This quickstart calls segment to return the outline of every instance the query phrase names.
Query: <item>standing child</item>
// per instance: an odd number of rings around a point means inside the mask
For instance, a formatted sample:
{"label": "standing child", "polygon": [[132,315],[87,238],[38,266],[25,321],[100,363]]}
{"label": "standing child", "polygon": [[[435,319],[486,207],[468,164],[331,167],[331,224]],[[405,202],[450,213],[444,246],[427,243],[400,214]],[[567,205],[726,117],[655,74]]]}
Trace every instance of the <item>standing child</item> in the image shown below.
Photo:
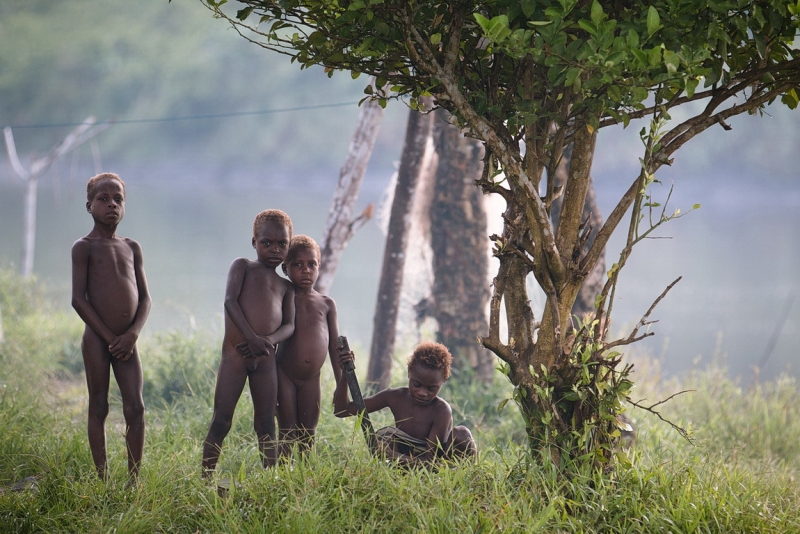
{"label": "standing child", "polygon": [[[369,413],[388,407],[394,416],[396,427],[384,427],[376,432],[379,449],[387,458],[409,465],[429,465],[437,458],[449,459],[477,458],[477,447],[470,430],[463,426],[453,427],[451,406],[437,395],[449,376],[452,357],[444,345],[431,342],[422,342],[417,346],[408,360],[408,387],[386,389],[364,399],[365,411]],[[355,403],[349,401],[347,381],[343,380],[338,383],[334,396],[334,410],[337,417],[347,417],[359,413]],[[340,347],[339,362],[342,366],[353,359],[353,354]]]}
{"label": "standing child", "polygon": [[278,348],[278,406],[277,410],[281,444],[281,455],[287,455],[292,444],[297,444],[303,452],[313,444],[317,424],[319,420],[321,396],[320,372],[328,353],[337,383],[341,376],[341,369],[338,364],[336,343],[338,336],[337,309],[333,299],[316,291],[314,287],[319,274],[320,260],[320,249],[316,242],[308,236],[298,235],[293,238],[283,268],[284,273],[288,276],[294,287],[296,313],[294,335]]}
{"label": "standing child", "polygon": [[277,397],[277,382],[275,357],[276,345],[293,335],[295,314],[294,293],[291,283],[278,275],[275,269],[285,261],[292,233],[291,219],[282,210],[264,210],[254,219],[252,245],[256,249],[257,261],[239,258],[232,263],[228,275],[225,298],[225,330],[215,392],[213,417],[204,443],[202,463],[204,476],[211,476],[219,458],[222,443],[231,428],[234,410],[248,378],[254,409],[254,426],[265,469],[275,464],[277,457],[275,425],[275,412]]}
{"label": "standing child", "polygon": [[141,464],[145,430],[142,368],[136,342],[149,313],[151,305],[143,264],[142,251],[138,241],[116,235],[116,230],[125,213],[125,185],[118,175],[111,173],[101,173],[91,178],[87,184],[87,210],[94,220],[93,229],[84,237],[77,240],[72,247],[72,305],[85,324],[81,346],[89,395],[88,420],[88,437],[94,464],[101,479],[107,479],[106,438],[104,424],[109,411],[108,396],[111,368],[119,386],[126,426],[125,436],[127,448],[129,484],[135,483]]}

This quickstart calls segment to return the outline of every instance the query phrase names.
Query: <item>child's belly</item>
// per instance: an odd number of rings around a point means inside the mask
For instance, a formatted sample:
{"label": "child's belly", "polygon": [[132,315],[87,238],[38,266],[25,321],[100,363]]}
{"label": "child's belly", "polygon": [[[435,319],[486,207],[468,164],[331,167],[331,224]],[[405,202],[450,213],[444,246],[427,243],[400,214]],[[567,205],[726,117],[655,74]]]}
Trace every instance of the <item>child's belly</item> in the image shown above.
{"label": "child's belly", "polygon": [[325,363],[328,351],[327,338],[323,339],[319,336],[301,336],[294,335],[279,359],[279,364],[286,375],[293,379],[304,380],[318,375]]}

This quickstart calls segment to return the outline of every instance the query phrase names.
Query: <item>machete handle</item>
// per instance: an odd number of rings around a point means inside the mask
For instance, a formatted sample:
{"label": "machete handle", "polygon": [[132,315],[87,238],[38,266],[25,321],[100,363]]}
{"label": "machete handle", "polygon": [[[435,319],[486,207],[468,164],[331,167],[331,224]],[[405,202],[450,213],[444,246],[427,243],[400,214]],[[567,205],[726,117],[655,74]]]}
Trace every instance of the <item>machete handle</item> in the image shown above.
{"label": "machete handle", "polygon": [[[351,352],[346,336],[338,336],[337,343],[337,347],[344,350],[346,352]],[[346,371],[351,371],[355,370],[355,364],[353,360],[344,363],[342,368]]]}

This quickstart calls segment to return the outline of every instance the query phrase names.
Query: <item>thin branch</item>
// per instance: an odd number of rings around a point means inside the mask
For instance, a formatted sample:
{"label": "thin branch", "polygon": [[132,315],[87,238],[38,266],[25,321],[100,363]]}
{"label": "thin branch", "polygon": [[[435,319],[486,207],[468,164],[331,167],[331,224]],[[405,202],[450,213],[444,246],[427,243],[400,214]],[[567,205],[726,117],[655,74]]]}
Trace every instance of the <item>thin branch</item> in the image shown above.
{"label": "thin branch", "polygon": [[691,444],[695,444],[694,439],[690,436],[688,431],[662,416],[660,412],[655,410],[655,407],[665,403],[679,395],[695,391],[696,390],[685,390],[676,393],[663,400],[649,406],[644,406],[634,401],[630,397],[626,397],[626,400],[633,406],[637,408],[642,409],[657,416],[662,421],[668,424],[680,434],[685,439]]}

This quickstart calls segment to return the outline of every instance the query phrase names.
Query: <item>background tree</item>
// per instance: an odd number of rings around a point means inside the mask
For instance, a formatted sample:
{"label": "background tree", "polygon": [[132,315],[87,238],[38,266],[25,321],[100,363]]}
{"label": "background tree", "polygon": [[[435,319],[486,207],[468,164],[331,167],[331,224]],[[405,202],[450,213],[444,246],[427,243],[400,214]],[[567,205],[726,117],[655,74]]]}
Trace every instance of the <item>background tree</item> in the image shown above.
{"label": "background tree", "polygon": [[[410,224],[410,218],[428,139],[432,130],[433,114],[409,113],[406,134],[391,207],[374,318],[374,323],[367,378],[367,386],[374,390],[386,389],[390,384],[392,356],[394,352],[399,303],[401,292]],[[425,98],[423,102],[432,105],[429,98]]]}
{"label": "background tree", "polygon": [[[756,112],[777,99],[792,108],[797,107],[800,78],[800,52],[791,46],[798,33],[800,5],[786,0],[676,2],[672,0],[618,2],[604,6],[596,0],[515,0],[443,2],[286,1],[246,1],[236,14],[226,14],[221,2],[205,1],[220,16],[227,18],[243,36],[269,49],[289,55],[302,66],[320,64],[329,69],[374,75],[380,88],[386,82],[414,108],[422,96],[430,95],[486,147],[486,163],[480,185],[487,192],[502,195],[507,204],[502,235],[492,236],[500,266],[493,285],[489,330],[481,342],[503,360],[521,409],[531,449],[558,463],[577,458],[608,465],[617,431],[616,416],[632,385],[616,348],[651,334],[638,332],[647,323],[652,306],[626,338],[606,340],[616,280],[634,245],[671,217],[647,192],[659,167],[670,163],[673,153],[700,133],[739,113]],[[589,233],[583,217],[598,129],[647,117],[640,134],[644,147],[639,171],[586,250]],[[627,242],[596,303],[594,320],[576,324],[570,311],[578,293],[614,231],[630,210]],[[534,318],[525,282],[531,272],[546,296],[542,317]],[[564,191],[557,190],[553,178],[566,146],[573,150]],[[563,194],[558,229],[550,220],[552,202]],[[508,339],[501,338],[501,307],[505,307]],[[367,95],[382,100],[391,96],[367,87]]]}
{"label": "background tree", "polygon": [[38,180],[50,167],[55,161],[110,127],[110,123],[95,125],[96,119],[90,116],[80,125],[75,128],[62,140],[43,156],[33,156],[29,170],[24,167],[18,156],[12,130],[9,126],[4,128],[4,136],[9,162],[16,173],[25,183],[24,222],[20,268],[20,274],[25,277],[29,277],[33,274],[36,230],[36,219],[38,188]]}
{"label": "background tree", "polygon": [[429,314],[435,319],[438,326],[437,340],[447,346],[454,356],[454,368],[474,372],[476,377],[483,381],[491,381],[495,365],[495,357],[476,342],[477,338],[485,333],[487,326],[489,243],[486,237],[487,219],[483,193],[475,185],[480,178],[483,167],[483,146],[475,140],[464,136],[462,132],[448,121],[449,114],[443,109],[436,111],[437,119],[434,125],[434,145],[438,156],[430,212],[431,241],[433,269],[433,283]]}

